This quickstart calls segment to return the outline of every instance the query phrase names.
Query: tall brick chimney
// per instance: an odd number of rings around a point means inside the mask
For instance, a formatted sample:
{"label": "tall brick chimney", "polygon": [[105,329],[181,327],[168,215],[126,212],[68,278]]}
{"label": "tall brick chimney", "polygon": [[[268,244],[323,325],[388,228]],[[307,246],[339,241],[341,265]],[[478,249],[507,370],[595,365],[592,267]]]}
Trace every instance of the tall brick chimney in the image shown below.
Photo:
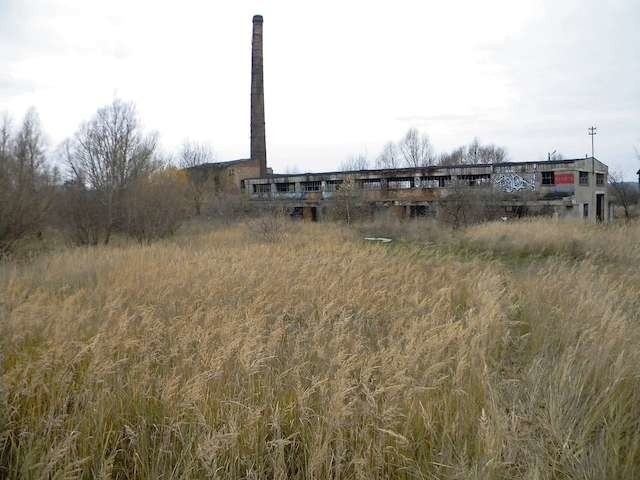
{"label": "tall brick chimney", "polygon": [[252,58],[251,97],[251,137],[250,141],[251,159],[258,161],[260,172],[260,176],[265,177],[267,173],[266,154],[265,119],[264,98],[263,61],[263,44],[262,40],[263,30],[263,17],[257,14],[253,19]]}

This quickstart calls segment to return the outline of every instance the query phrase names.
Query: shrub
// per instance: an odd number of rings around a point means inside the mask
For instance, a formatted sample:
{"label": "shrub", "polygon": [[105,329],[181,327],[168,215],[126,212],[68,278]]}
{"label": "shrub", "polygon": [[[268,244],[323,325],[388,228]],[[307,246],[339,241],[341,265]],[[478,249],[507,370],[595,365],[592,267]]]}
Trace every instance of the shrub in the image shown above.
{"label": "shrub", "polygon": [[183,175],[173,168],[167,168],[156,172],[145,178],[139,180],[126,192],[123,225],[124,232],[137,239],[140,243],[148,243],[174,234],[185,219],[188,211],[186,199],[186,181]]}
{"label": "shrub", "polygon": [[104,241],[107,235],[109,228],[100,197],[100,192],[88,189],[78,182],[67,182],[58,192],[56,196],[55,211],[56,215],[55,219],[57,224],[71,241],[77,245],[95,245]]}

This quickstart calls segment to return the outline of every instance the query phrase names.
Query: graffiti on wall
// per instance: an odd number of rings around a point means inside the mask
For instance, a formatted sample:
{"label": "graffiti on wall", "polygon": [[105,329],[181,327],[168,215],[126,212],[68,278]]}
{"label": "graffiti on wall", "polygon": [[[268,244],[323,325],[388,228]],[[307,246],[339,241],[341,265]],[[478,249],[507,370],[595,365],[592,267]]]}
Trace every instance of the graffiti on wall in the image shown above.
{"label": "graffiti on wall", "polygon": [[572,173],[557,173],[555,174],[554,183],[557,185],[573,185],[574,183],[574,174]]}
{"label": "graffiti on wall", "polygon": [[523,176],[513,173],[498,175],[494,182],[497,187],[503,191],[509,193],[529,190],[534,191],[535,189],[535,181],[533,175],[529,175],[526,180]]}

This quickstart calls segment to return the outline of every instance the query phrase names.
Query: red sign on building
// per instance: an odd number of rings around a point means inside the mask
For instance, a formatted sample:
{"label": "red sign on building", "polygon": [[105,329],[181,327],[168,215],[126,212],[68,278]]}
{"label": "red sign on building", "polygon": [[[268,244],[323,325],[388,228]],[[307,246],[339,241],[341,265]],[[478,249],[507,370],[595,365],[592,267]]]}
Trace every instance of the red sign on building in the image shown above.
{"label": "red sign on building", "polygon": [[554,183],[557,185],[570,185],[574,184],[574,174],[572,173],[555,173],[554,177]]}

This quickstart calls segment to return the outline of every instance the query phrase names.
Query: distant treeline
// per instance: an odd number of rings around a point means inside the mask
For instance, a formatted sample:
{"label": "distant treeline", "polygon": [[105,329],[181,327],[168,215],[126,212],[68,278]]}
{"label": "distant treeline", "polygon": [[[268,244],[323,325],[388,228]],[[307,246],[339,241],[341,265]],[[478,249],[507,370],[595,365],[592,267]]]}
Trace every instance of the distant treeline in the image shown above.
{"label": "distant treeline", "polygon": [[411,128],[398,142],[391,141],[386,143],[373,162],[370,162],[365,154],[357,154],[350,157],[341,164],[341,170],[364,170],[370,168],[390,169],[407,167],[414,168],[438,165],[448,166],[462,164],[474,164],[495,163],[508,161],[508,156],[505,148],[491,144],[482,144],[478,138],[474,138],[468,145],[463,145],[449,152],[437,154],[427,134],[419,132],[417,128]]}

